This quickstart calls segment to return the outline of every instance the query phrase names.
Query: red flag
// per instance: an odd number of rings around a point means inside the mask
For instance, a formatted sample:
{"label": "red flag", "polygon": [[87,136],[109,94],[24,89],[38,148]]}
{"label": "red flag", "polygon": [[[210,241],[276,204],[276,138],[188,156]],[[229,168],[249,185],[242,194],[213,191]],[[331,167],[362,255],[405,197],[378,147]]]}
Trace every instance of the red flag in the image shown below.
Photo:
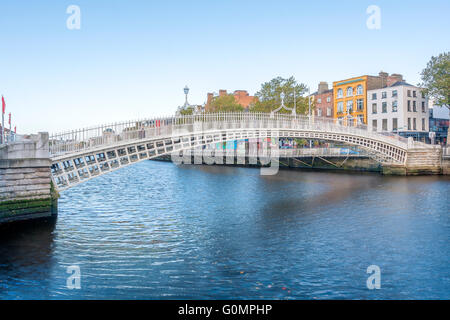
{"label": "red flag", "polygon": [[8,124],[11,125],[11,113],[9,113],[9,120]]}
{"label": "red flag", "polygon": [[6,105],[3,95],[2,97],[2,112],[4,115],[5,111]]}
{"label": "red flag", "polygon": [[14,128],[14,133],[16,133],[16,125]]}

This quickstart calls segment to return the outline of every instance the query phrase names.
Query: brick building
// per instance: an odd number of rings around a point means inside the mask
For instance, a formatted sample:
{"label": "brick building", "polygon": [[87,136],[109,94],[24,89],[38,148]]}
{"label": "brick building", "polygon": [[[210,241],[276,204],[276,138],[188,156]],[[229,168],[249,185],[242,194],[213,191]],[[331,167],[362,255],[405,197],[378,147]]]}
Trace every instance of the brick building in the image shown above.
{"label": "brick building", "polygon": [[[251,104],[259,100],[254,96],[250,96],[248,92],[245,90],[235,90],[232,95],[234,96],[236,102],[246,109],[248,109]],[[226,96],[228,94],[226,90],[220,89],[218,94],[210,93],[207,94],[207,100],[205,106],[205,110],[209,112],[209,107],[213,98],[216,97]]]}
{"label": "brick building", "polygon": [[333,118],[334,111],[333,110],[333,89],[328,89],[328,82],[320,82],[318,86],[318,91],[312,94],[313,99],[315,103],[314,115],[320,117],[324,117]]}

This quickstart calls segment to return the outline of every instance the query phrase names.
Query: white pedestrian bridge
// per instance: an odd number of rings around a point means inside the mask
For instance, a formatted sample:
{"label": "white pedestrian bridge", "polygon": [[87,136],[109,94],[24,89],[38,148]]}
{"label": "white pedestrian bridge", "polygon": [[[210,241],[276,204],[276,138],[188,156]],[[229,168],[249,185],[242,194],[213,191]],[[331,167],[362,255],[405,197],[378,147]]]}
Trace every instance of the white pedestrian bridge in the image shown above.
{"label": "white pedestrian bridge", "polygon": [[161,156],[217,143],[243,139],[280,138],[288,137],[293,138],[317,139],[354,145],[370,154],[373,158],[383,164],[405,165],[409,148],[429,148],[426,144],[413,142],[394,134],[387,134],[368,131],[366,126],[361,125],[355,126],[342,124],[333,119],[313,118],[298,115],[243,112],[241,113],[208,113],[160,118],[146,119],[109,124],[51,135],[49,140],[53,182],[59,190],[64,190],[82,182],[131,164]]}

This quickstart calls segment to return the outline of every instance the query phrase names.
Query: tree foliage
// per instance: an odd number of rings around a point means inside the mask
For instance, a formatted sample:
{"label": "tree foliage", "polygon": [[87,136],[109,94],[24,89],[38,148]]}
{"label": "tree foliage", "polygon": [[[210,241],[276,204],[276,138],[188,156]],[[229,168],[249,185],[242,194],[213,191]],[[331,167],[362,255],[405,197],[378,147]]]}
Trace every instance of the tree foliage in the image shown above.
{"label": "tree foliage", "polygon": [[[260,112],[270,112],[278,108],[281,104],[280,95],[283,91],[285,95],[284,102],[285,106],[289,108],[294,108],[294,93],[295,91],[296,113],[299,114],[307,114],[309,109],[308,104],[308,98],[303,96],[307,91],[306,85],[297,82],[294,77],[287,78],[277,77],[267,82],[263,83],[260,90],[256,94],[258,100],[250,109],[251,111]],[[289,111],[282,109],[278,112],[285,113],[289,113]]]}
{"label": "tree foliage", "polygon": [[244,110],[243,106],[237,103],[234,96],[232,94],[228,94],[226,95],[214,97],[210,103],[209,108],[209,112],[237,112],[242,111]]}
{"label": "tree foliage", "polygon": [[446,106],[450,109],[450,52],[445,52],[436,57],[432,56],[426,67],[421,74],[422,83],[419,85],[424,87],[425,89],[424,93],[430,97],[435,99],[436,104]]}

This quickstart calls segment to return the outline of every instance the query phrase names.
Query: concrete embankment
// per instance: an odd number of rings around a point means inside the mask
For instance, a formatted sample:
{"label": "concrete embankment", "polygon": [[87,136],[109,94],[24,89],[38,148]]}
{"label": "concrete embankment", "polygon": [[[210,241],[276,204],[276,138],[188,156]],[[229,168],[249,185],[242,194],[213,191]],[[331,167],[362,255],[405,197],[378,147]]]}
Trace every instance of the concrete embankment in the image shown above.
{"label": "concrete embankment", "polygon": [[40,133],[37,135],[31,135],[25,138],[20,141],[0,146],[0,224],[7,222],[20,221],[55,216],[57,213],[57,201],[58,195],[52,186],[51,177],[51,161],[49,155],[48,133]]}

